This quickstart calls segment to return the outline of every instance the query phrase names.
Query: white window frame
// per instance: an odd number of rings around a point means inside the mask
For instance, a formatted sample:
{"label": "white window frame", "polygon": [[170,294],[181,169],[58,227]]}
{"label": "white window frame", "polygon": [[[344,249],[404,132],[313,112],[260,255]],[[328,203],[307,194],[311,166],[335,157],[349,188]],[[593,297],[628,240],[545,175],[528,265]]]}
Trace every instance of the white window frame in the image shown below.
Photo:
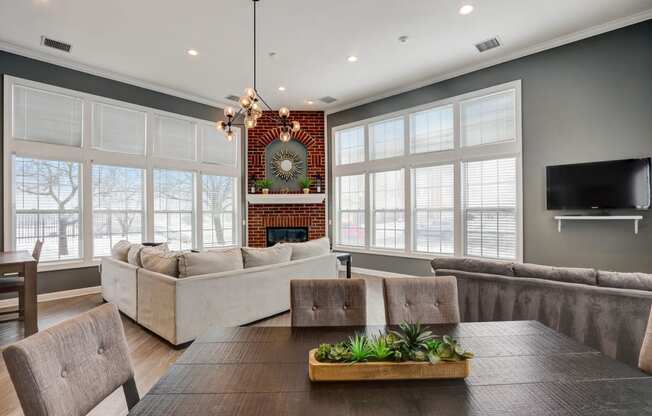
{"label": "white window frame", "polygon": [[[364,162],[342,165],[335,164],[336,154],[331,159],[331,169],[334,180],[339,176],[364,174],[366,190],[366,238],[364,247],[352,247],[339,244],[336,233],[333,244],[335,249],[354,252],[414,258],[431,259],[434,254],[416,251],[413,237],[412,200],[412,178],[411,169],[446,164],[454,164],[454,256],[464,256],[465,248],[461,171],[463,162],[511,157],[516,158],[517,184],[517,209],[516,261],[523,261],[523,210],[522,149],[522,130],[521,79],[510,82],[386,114],[338,126],[331,129],[331,148],[337,153],[335,136],[337,132],[355,127],[364,127],[365,158]],[[406,229],[404,250],[373,249],[371,230],[372,218],[369,179],[371,173],[375,172],[400,169],[404,168],[405,217]],[[515,91],[515,108],[516,138],[512,140],[466,147],[461,147],[460,108],[462,102],[511,89]],[[411,153],[411,130],[410,115],[414,113],[451,104],[454,114],[454,149],[419,153]],[[369,125],[382,121],[404,117],[405,134],[404,155],[383,159],[370,159],[370,148]],[[332,205],[335,209],[334,216],[336,222],[338,217],[336,195],[333,193]],[[338,224],[334,223],[333,231],[338,229]],[[444,256],[448,254],[435,254]]]}
{"label": "white window frame", "polygon": [[[95,266],[101,259],[93,257],[93,250],[91,172],[92,164],[141,168],[145,170],[145,212],[144,237],[146,241],[152,241],[154,237],[153,184],[153,168],[193,171],[195,176],[194,187],[194,228],[193,247],[200,249],[203,245],[201,232],[202,226],[202,195],[201,178],[202,174],[235,177],[236,192],[235,205],[237,225],[242,223],[241,202],[241,167],[242,159],[240,141],[243,134],[238,130],[234,165],[223,165],[202,162],[198,156],[202,154],[203,133],[199,126],[214,126],[213,122],[177,114],[28,80],[4,75],[4,118],[3,135],[4,165],[3,169],[4,219],[4,250],[14,250],[13,185],[12,157],[16,156],[52,160],[72,161],[81,163],[80,181],[81,209],[81,231],[82,237],[81,260],[44,262],[38,265],[39,271],[57,270]],[[21,140],[12,136],[13,129],[12,102],[14,85],[22,86],[79,98],[82,102],[82,147],[76,147]],[[106,104],[147,113],[146,150],[145,155],[137,155],[100,150],[92,148],[92,103]],[[155,118],[159,116],[188,120],[196,124],[195,152],[196,160],[174,160],[153,156],[153,149],[155,129]],[[234,227],[234,246],[240,245],[243,237],[241,227]]]}

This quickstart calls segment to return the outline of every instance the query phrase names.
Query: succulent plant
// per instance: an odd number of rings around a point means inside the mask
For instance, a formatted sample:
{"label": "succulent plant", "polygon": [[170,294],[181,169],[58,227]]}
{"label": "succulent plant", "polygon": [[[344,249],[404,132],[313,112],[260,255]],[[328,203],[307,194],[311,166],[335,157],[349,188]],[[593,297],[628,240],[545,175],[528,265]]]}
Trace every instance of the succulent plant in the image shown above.
{"label": "succulent plant", "polygon": [[348,347],[345,342],[341,342],[336,344],[321,344],[317,350],[315,354],[316,359],[321,362],[351,362],[351,353]]}
{"label": "succulent plant", "polygon": [[359,334],[355,334],[353,337],[349,337],[348,346],[351,356],[351,361],[352,363],[364,361],[368,360],[372,355],[372,351],[369,344],[367,336]]}
{"label": "succulent plant", "polygon": [[447,335],[444,335],[441,340],[432,340],[426,344],[426,349],[429,360],[433,363],[441,361],[458,361],[473,358],[473,353],[464,351],[464,349],[451,337]]}
{"label": "succulent plant", "polygon": [[379,335],[369,338],[368,343],[371,352],[371,356],[374,360],[383,361],[388,360],[392,356],[394,352],[391,346],[391,340],[388,340],[388,335],[379,334]]}
{"label": "succulent plant", "polygon": [[425,349],[427,341],[431,340],[434,337],[431,331],[427,330],[427,327],[422,327],[420,323],[410,323],[404,322],[399,325],[399,331],[390,331],[390,333],[394,335],[395,339],[394,343],[403,349],[409,351],[413,351],[421,349]]}
{"label": "succulent plant", "polygon": [[300,184],[302,188],[310,188],[310,187],[313,183],[314,182],[312,178],[306,177],[302,177],[299,181]]}

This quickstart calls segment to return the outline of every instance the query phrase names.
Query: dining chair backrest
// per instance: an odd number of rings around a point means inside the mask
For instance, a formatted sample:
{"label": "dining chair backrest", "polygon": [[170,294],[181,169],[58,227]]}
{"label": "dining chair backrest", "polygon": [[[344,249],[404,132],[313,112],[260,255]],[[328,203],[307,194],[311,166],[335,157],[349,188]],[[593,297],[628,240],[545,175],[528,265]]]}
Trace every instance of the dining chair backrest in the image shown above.
{"label": "dining chair backrest", "polygon": [[648,373],[652,374],[652,308],[651,308],[645,333],[639,357],[639,361],[638,365],[640,369]]}
{"label": "dining chair backrest", "polygon": [[117,308],[111,304],[105,304],[90,311],[33,335],[6,348],[2,353],[10,376],[25,414],[39,416],[78,416],[85,415],[121,385],[124,389],[127,405],[130,409],[140,400],[134,381],[134,372],[129,356],[121,320]]}
{"label": "dining chair backrest", "polygon": [[460,322],[460,317],[458,301],[457,282],[455,276],[439,276],[435,277],[401,278],[383,278],[383,294],[385,302],[385,309],[386,321],[388,325],[397,325],[404,321],[411,322],[418,322],[426,324],[444,324]]}
{"label": "dining chair backrest", "polygon": [[299,279],[290,281],[291,313],[291,326],[353,326],[366,325],[366,287],[364,279]]}
{"label": "dining chair backrest", "polygon": [[41,240],[37,240],[33,249],[32,256],[36,261],[38,263],[40,259],[42,249],[43,245],[43,241]]}

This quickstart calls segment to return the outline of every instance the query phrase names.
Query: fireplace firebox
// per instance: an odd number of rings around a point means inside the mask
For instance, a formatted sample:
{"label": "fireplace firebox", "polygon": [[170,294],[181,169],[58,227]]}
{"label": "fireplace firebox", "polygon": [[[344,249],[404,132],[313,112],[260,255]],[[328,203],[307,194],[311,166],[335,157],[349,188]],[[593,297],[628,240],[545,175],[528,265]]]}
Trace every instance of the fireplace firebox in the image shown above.
{"label": "fireplace firebox", "polygon": [[266,232],[267,248],[281,242],[303,242],[308,241],[308,227],[267,227]]}

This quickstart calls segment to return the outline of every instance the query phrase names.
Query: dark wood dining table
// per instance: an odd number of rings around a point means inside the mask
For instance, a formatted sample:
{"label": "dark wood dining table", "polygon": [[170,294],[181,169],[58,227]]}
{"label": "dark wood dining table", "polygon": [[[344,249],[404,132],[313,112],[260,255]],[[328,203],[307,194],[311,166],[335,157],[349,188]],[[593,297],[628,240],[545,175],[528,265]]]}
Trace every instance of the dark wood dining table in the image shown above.
{"label": "dark wood dining table", "polygon": [[213,328],[194,342],[142,400],[131,410],[130,415],[372,415],[376,416],[391,415],[635,415],[652,414],[652,378],[635,368],[605,356],[535,321],[510,321],[503,322],[464,323],[453,325],[431,325],[433,332],[440,335],[448,334],[458,339],[463,347],[475,353],[469,377],[463,380],[376,381],[313,383],[308,378],[308,351],[324,342],[332,343],[344,339],[355,331],[374,334],[385,327],[325,327],[309,328],[263,327]]}
{"label": "dark wood dining table", "polygon": [[8,251],[6,252],[0,252],[0,275],[16,273],[24,278],[24,333],[25,337],[38,332],[37,286],[37,262],[29,251]]}

